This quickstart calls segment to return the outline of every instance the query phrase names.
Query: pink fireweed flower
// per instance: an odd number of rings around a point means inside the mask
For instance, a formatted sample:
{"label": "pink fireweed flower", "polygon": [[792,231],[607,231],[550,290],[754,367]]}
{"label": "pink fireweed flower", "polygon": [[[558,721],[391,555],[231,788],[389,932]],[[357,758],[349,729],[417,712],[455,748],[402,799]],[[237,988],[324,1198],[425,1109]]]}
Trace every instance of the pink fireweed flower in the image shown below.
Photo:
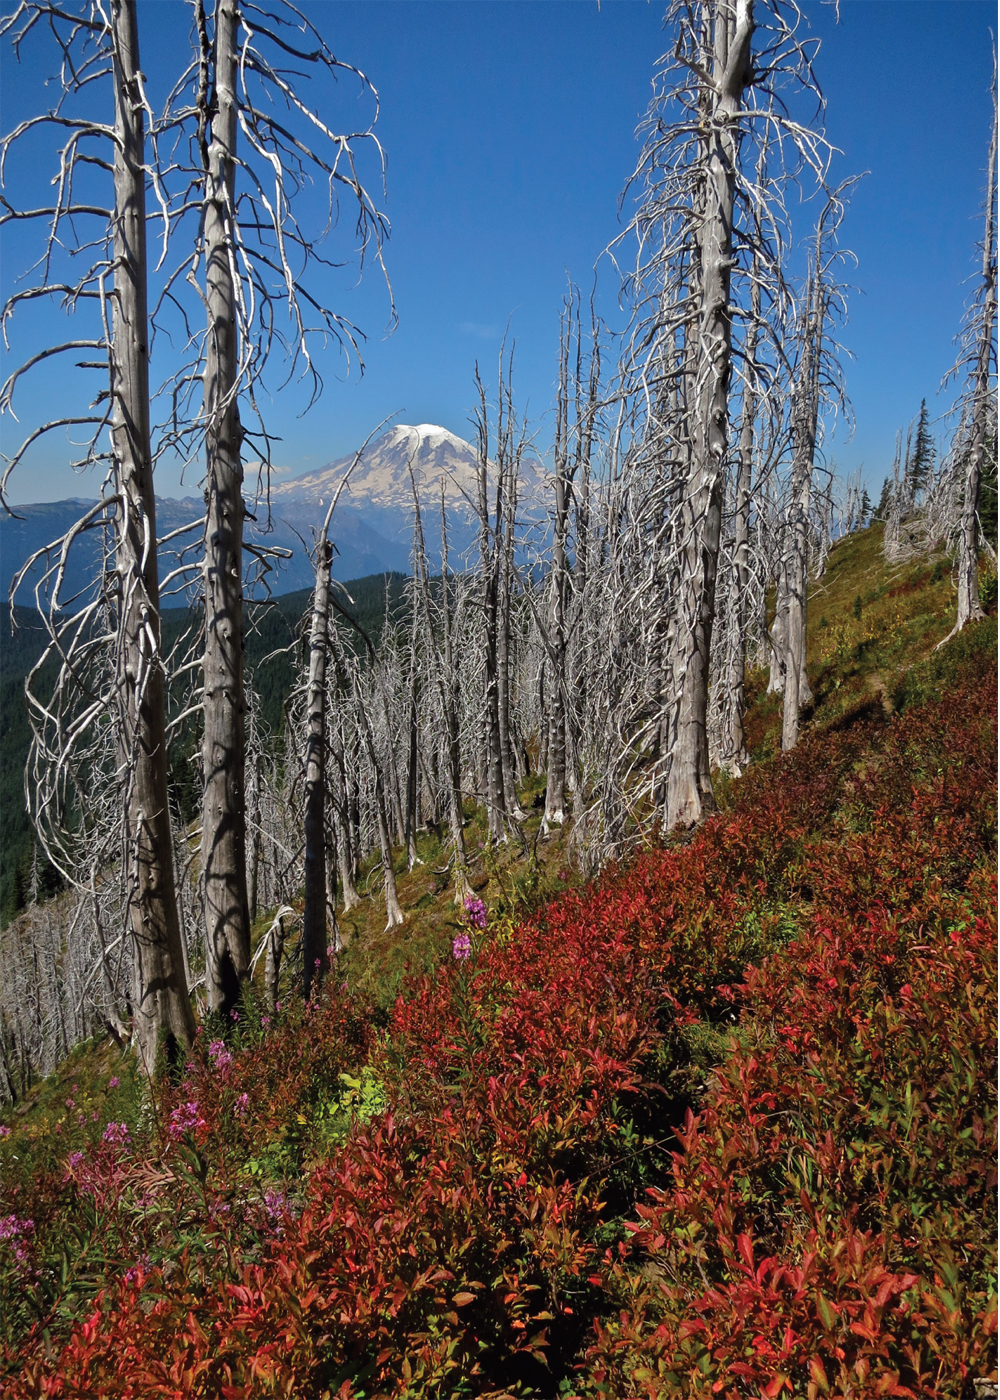
{"label": "pink fireweed flower", "polygon": [[22,1262],[26,1259],[28,1251],[25,1245],[25,1238],[34,1232],[34,1222],[30,1219],[19,1219],[16,1215],[12,1214],[5,1217],[0,1217],[0,1241],[9,1241],[13,1250],[15,1258],[18,1262]]}
{"label": "pink fireweed flower", "polygon": [[109,1085],[108,1086],[109,1090],[119,1087],[120,1081],[117,1076],[113,1076],[109,1081]]}
{"label": "pink fireweed flower", "polygon": [[237,1114],[242,1117],[246,1112],[249,1106],[249,1098],[248,1094],[244,1092],[237,1097],[235,1106]]}
{"label": "pink fireweed flower", "polygon": [[205,1126],[205,1120],[200,1116],[197,1101],[192,1101],[183,1104],[174,1109],[171,1114],[168,1125],[168,1131],[171,1137],[180,1139],[188,1130],[195,1130]]}
{"label": "pink fireweed flower", "polygon": [[0,1125],[0,1138],[5,1138],[10,1135],[10,1130],[9,1126],[5,1125]]}
{"label": "pink fireweed flower", "polygon": [[486,907],[482,900],[475,898],[465,898],[464,907],[470,926],[477,929],[485,929],[487,925],[487,914]]}
{"label": "pink fireweed flower", "polygon": [[122,1123],[112,1122],[108,1123],[102,1136],[104,1141],[114,1146],[126,1145],[130,1140],[130,1135],[126,1125]]}
{"label": "pink fireweed flower", "polygon": [[460,961],[463,961],[469,958],[472,950],[470,938],[468,934],[463,933],[458,935],[453,939],[452,950],[453,958]]}
{"label": "pink fireweed flower", "polygon": [[213,1069],[223,1074],[231,1065],[234,1058],[220,1038],[211,1042],[209,1048],[209,1054]]}
{"label": "pink fireweed flower", "polygon": [[148,1254],[144,1253],[137,1258],[135,1264],[124,1273],[125,1284],[142,1286],[152,1266]]}

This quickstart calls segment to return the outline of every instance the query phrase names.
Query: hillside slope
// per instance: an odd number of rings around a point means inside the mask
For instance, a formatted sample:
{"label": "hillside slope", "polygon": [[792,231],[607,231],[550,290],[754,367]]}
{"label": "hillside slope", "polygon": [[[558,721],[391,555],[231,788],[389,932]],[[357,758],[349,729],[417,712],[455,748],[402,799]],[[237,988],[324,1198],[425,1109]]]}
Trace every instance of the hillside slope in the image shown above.
{"label": "hillside slope", "polygon": [[[722,811],[691,837],[645,853],[585,888],[568,887],[560,844],[534,845],[536,859],[502,861],[483,849],[473,878],[484,907],[456,913],[437,881],[430,836],[423,866],[399,878],[409,923],[394,941],[382,937],[376,900],[356,918],[350,950],[318,1000],[305,1007],[286,989],[274,1012],[252,997],[238,1024],[206,1027],[181,1082],[145,1096],[130,1060],[103,1044],[82,1051],[12,1117],[0,1142],[3,1359],[9,1394],[84,1396],[650,1396],[965,1396],[976,1379],[996,1378],[996,619],[975,626],[935,654],[928,648],[946,629],[947,576],[932,563],[886,576],[871,537],[858,536],[835,550],[810,645],[817,706],[798,751],[761,761],[720,792]],[[772,748],[776,714],[758,676],[751,726],[758,755]]]}

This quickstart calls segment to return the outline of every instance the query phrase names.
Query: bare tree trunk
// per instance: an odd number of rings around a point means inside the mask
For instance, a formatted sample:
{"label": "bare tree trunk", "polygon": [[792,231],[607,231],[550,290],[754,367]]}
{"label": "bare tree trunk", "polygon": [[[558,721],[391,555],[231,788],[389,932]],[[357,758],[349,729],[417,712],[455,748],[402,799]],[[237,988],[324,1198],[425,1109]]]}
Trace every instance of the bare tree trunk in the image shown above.
{"label": "bare tree trunk", "polygon": [[981,318],[973,373],[970,433],[967,451],[961,522],[958,540],[958,592],[956,624],[949,637],[960,631],[968,623],[984,616],[978,593],[978,508],[983,461],[986,453],[987,427],[991,401],[990,388],[990,372],[995,360],[994,339],[997,313],[996,198],[997,151],[996,93],[994,76],[994,119],[989,153],[982,272],[982,300],[977,312]]}
{"label": "bare tree trunk", "polygon": [[309,646],[309,669],[307,695],[307,731],[305,773],[305,865],[303,931],[303,996],[308,1001],[314,982],[320,982],[327,969],[327,917],[325,804],[326,792],[326,663],[328,646],[329,598],[333,547],[327,536],[329,516],[316,546],[315,584]]}
{"label": "bare tree trunk", "polygon": [[789,514],[786,530],[785,562],[787,595],[782,733],[782,748],[787,751],[797,745],[801,707],[812,699],[806,672],[806,649],[809,507],[814,462],[819,405],[819,375],[822,358],[822,341],[826,306],[821,265],[821,223],[817,231],[814,263],[803,331],[802,352],[794,397],[793,456]]}
{"label": "bare tree trunk", "polygon": [[193,1041],[196,1025],[186,983],[175,887],[167,788],[164,682],[160,652],[160,624],[154,490],[150,444],[149,411],[144,125],[135,0],[112,0],[116,133],[114,171],[116,208],[112,364],[113,413],[111,437],[121,501],[117,549],[124,641],[120,682],[124,700],[123,760],[133,773],[128,799],[128,836],[135,864],[129,906],[134,951],[132,996],[135,1033],[146,1071],[152,1073],[160,1049],[172,1060]]}
{"label": "bare tree trunk", "polygon": [[[785,536],[786,561],[784,570],[787,588],[785,617],[782,726],[782,748],[787,751],[797,745],[801,707],[810,697],[807,678],[804,686],[807,603],[807,569],[808,521],[813,461],[814,429],[810,433],[812,377],[812,325],[807,328],[803,352],[802,379],[796,395],[796,437],[790,493],[789,515]],[[808,314],[811,322],[814,313],[811,306]]]}
{"label": "bare tree trunk", "polygon": [[724,687],[720,764],[735,776],[740,774],[748,763],[744,726],[746,653],[746,596],[750,578],[749,561],[750,514],[756,407],[756,357],[761,305],[759,276],[753,276],[751,288],[751,317],[747,328],[744,352],[744,380],[736,487],[733,564],[727,623],[729,630]]}
{"label": "bare tree trunk", "polygon": [[497,524],[501,534],[497,542],[499,587],[497,643],[499,740],[502,763],[505,803],[508,813],[522,821],[527,814],[521,809],[517,794],[518,766],[512,722],[512,649],[511,645],[514,567],[514,537],[516,526],[517,495],[520,449],[513,441],[514,427],[512,405],[508,401],[507,414],[507,447],[498,463],[498,472],[502,471],[501,496],[497,510]]}
{"label": "bare tree trunk", "polygon": [[265,965],[265,994],[268,1006],[272,1014],[276,1011],[279,986],[280,971],[285,939],[284,918],[293,911],[286,906],[278,910],[267,936],[268,941]]}
{"label": "bare tree trunk", "polygon": [[238,335],[236,317],[234,203],[237,115],[236,84],[238,15],[236,0],[217,0],[215,15],[215,108],[212,116],[205,185],[205,243],[208,326],[204,380],[204,407],[206,426],[206,527],[203,571],[205,608],[202,867],[206,934],[206,986],[209,1008],[226,1014],[235,1005],[250,966],[250,924],[246,873],[242,557],[243,519],[241,442],[242,432],[238,409]]}
{"label": "bare tree trunk", "polygon": [[701,275],[697,389],[693,460],[682,512],[681,569],[678,603],[678,630],[673,671],[674,701],[671,728],[671,757],[666,806],[667,827],[693,824],[714,807],[709,764],[707,728],[709,665],[721,520],[731,367],[731,329],[730,287],[733,258],[733,218],[738,150],[734,118],[740,110],[743,90],[752,76],[753,0],[736,0],[733,19],[728,4],[714,6],[714,56],[710,99],[712,107],[704,206],[700,234]]}
{"label": "bare tree trunk", "polygon": [[[480,401],[478,429],[479,437],[477,473],[477,505],[479,516],[485,692],[484,699],[484,760],[489,838],[499,843],[507,841],[503,755],[501,747],[498,639],[499,613],[499,546],[496,530],[491,530],[488,494],[489,428],[485,392],[476,372]],[[503,458],[498,444],[498,507],[502,507],[502,474]]]}
{"label": "bare tree trunk", "polygon": [[385,884],[385,893],[387,916],[387,928],[399,926],[406,920],[398,901],[394,869],[388,810],[381,768],[368,715],[356,678],[352,673],[355,704],[364,743],[374,777],[374,793],[381,859]]}
{"label": "bare tree trunk", "polygon": [[421,864],[416,845],[416,832],[418,817],[419,778],[418,763],[418,688],[419,684],[417,658],[417,612],[415,603],[412,610],[409,688],[407,775],[405,822],[405,844],[407,852],[408,869],[412,871],[415,865]]}
{"label": "bare tree trunk", "polygon": [[262,761],[260,749],[255,746],[253,760],[254,778],[252,790],[252,800],[250,805],[251,845],[248,896],[249,915],[252,924],[256,921],[258,910],[259,878],[262,855],[261,811],[260,794],[262,775],[261,771]]}
{"label": "bare tree trunk", "polygon": [[444,489],[442,482],[442,577],[441,584],[443,640],[442,670],[443,674],[442,701],[447,729],[449,826],[453,855],[456,903],[460,903],[472,893],[468,878],[468,864],[464,833],[464,818],[462,786],[461,734],[458,707],[459,703],[458,678],[454,662],[453,626],[449,589],[447,529]]}
{"label": "bare tree trunk", "polygon": [[338,865],[343,896],[345,913],[360,903],[360,897],[356,885],[355,841],[350,809],[350,797],[343,754],[338,744],[335,751],[344,797],[343,807],[339,802],[334,802],[334,816]]}
{"label": "bare tree trunk", "polygon": [[567,737],[566,697],[567,687],[567,655],[566,610],[568,585],[567,546],[570,483],[567,478],[567,459],[569,451],[569,361],[573,308],[571,303],[564,312],[560,331],[560,361],[554,458],[554,507],[551,568],[549,579],[548,651],[553,673],[548,703],[547,778],[542,830],[545,834],[552,825],[563,826],[565,819],[567,768],[566,757]]}

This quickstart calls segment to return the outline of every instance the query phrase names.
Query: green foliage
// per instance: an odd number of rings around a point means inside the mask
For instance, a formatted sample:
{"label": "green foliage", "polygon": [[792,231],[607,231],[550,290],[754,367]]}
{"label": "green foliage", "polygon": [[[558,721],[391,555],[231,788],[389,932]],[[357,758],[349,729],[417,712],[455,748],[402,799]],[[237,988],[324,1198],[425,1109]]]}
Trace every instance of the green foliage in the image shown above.
{"label": "green foliage", "polygon": [[911,667],[899,676],[892,697],[895,708],[902,710],[912,705],[937,700],[960,676],[969,675],[985,681],[997,673],[997,628],[995,620],[987,619],[970,625],[948,641],[945,646]]}

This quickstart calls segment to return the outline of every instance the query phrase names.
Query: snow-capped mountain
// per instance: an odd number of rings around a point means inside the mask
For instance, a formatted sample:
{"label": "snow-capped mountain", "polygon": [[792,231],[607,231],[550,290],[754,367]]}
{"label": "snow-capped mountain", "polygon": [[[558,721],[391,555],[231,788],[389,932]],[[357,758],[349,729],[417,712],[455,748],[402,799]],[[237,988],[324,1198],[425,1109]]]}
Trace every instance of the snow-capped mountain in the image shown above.
{"label": "snow-capped mountain", "polygon": [[[461,558],[474,544],[477,533],[473,504],[476,490],[476,453],[472,445],[438,425],[396,425],[367,446],[340,498],[330,532],[337,550],[333,575],[343,581],[385,571],[410,572],[413,522],[413,500],[409,469],[412,464],[423,512],[426,548],[432,569],[440,566],[440,501],[443,482],[449,535],[449,555],[453,567],[461,567]],[[310,586],[314,576],[309,552],[330,500],[354,460],[354,453],[291,480],[271,482],[269,515],[266,501],[249,499],[246,537],[253,545],[286,547],[293,554],[270,579],[271,592],[279,594]],[[17,507],[20,520],[0,519],[0,588],[5,594],[11,579],[32,552],[68,529],[91,503],[78,500]],[[527,455],[522,462],[519,515],[536,517],[541,513],[547,472],[537,457]],[[198,497],[179,500],[157,499],[157,525],[161,535],[201,515],[204,506]],[[72,553],[67,595],[83,587],[99,565],[98,540],[90,538]],[[177,565],[172,545],[161,551],[161,576]],[[31,603],[30,583],[20,590],[18,601]],[[251,490],[255,479],[249,472],[245,490]]]}
{"label": "snow-capped mountain", "polygon": [[[368,445],[352,472],[342,501],[390,510],[412,512],[412,493],[409,469],[411,465],[422,502],[439,499],[442,480],[448,507],[465,507],[475,492],[475,451],[469,443],[437,425],[396,426]],[[347,470],[351,468],[356,454],[351,454],[295,479],[272,485],[272,501],[296,500],[327,504]]]}
{"label": "snow-capped mountain", "polygon": [[[380,539],[385,567],[409,572],[413,526],[413,495],[410,473],[412,467],[424,519],[425,542],[431,568],[440,566],[440,506],[443,485],[448,524],[450,556],[455,563],[475,541],[476,451],[471,444],[436,424],[397,425],[368,445],[355,465],[355,454],[347,455],[317,470],[271,486],[271,512],[276,532],[286,525],[298,530],[309,541],[345,474],[350,472],[331,527],[331,536],[342,554],[362,529]],[[545,483],[546,471],[536,456],[526,454],[522,461],[519,492],[524,514],[538,515]],[[345,558],[335,560],[334,573],[343,579],[358,574],[344,572]]]}

